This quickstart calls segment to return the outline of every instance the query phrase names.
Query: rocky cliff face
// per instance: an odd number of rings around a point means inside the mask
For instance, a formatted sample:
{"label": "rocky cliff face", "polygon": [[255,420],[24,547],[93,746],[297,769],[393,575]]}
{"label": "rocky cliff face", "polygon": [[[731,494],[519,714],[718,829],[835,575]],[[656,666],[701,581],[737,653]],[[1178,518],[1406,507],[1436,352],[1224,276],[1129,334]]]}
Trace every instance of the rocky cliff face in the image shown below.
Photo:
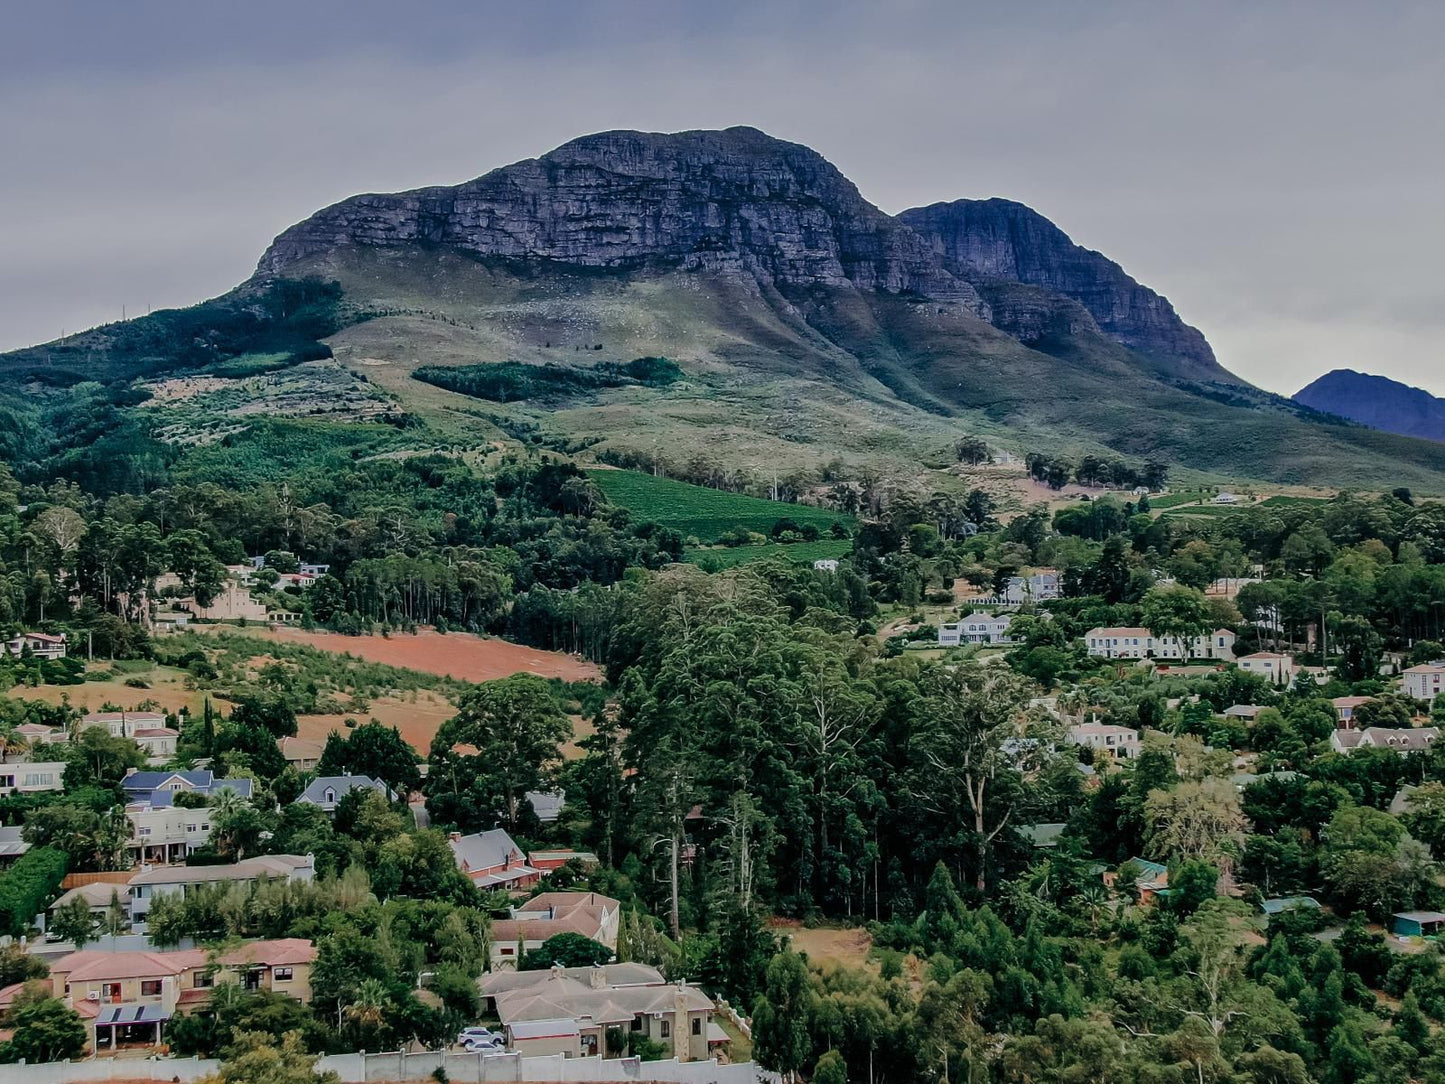
{"label": "rocky cliff face", "polygon": [[278,236],[259,263],[258,274],[275,274],[312,255],[345,245],[400,246],[422,243],[448,246],[480,256],[551,261],[588,267],[627,269],[671,267],[745,277],[776,287],[833,286],[923,295],[938,300],[960,302],[985,317],[988,310],[971,285],[949,273],[925,240],[863,199],[854,185],[816,152],[748,128],[667,134],[618,131],[579,138],[542,157],[503,167],[463,185],[351,198],[322,211]]}
{"label": "rocky cliff face", "polygon": [[905,211],[897,217],[929,240],[950,273],[973,281],[1002,280],[1035,285],[1079,302],[1106,335],[1130,348],[1154,357],[1178,359],[1219,372],[1213,352],[1201,332],[1180,320],[1167,299],[1136,282],[1120,266],[1100,254],[1077,245],[1052,222],[1022,204],[1002,199],[951,201]]}
{"label": "rocky cliff face", "polygon": [[1340,368],[1322,376],[1294,395],[1294,400],[1313,409],[1346,418],[1373,429],[1445,443],[1445,400],[1434,396],[1429,392],[1383,377]]}

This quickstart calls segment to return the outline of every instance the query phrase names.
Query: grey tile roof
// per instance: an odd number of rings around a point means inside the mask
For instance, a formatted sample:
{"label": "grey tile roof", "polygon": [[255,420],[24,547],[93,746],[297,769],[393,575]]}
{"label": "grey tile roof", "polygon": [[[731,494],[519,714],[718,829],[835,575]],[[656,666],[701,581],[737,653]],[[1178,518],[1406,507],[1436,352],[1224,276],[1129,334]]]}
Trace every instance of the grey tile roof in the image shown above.
{"label": "grey tile roof", "polygon": [[[366,775],[319,776],[310,783],[296,800],[322,806],[333,806],[352,791],[361,788],[375,790],[385,795],[389,801],[396,801],[396,795],[382,783]],[[332,797],[326,796],[329,790]]]}

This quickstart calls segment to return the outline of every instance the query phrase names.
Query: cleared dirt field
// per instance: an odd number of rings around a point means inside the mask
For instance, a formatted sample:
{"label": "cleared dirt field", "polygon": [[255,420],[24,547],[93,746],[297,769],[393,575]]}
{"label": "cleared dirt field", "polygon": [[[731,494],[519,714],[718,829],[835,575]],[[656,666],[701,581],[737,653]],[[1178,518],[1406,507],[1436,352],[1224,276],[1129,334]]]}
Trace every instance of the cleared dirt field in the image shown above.
{"label": "cleared dirt field", "polygon": [[353,636],[288,628],[265,629],[228,627],[227,631],[241,631],[260,638],[306,645],[323,651],[345,653],[370,661],[473,682],[492,680],[523,672],[570,681],[601,680],[599,668],[583,659],[565,654],[542,651],[501,640],[460,633],[440,634],[430,631],[390,636]]}
{"label": "cleared dirt field", "polygon": [[871,946],[871,938],[866,930],[858,928],[809,928],[787,922],[775,921],[769,927],[776,936],[790,936],[794,950],[805,953],[814,962],[832,961],[842,966],[853,968],[864,968]]}
{"label": "cleared dirt field", "polygon": [[298,737],[323,744],[332,730],[346,733],[344,722],[346,718],[354,718],[361,722],[374,718],[388,726],[396,726],[405,741],[424,757],[428,755],[432,739],[441,724],[456,714],[455,706],[435,693],[421,692],[414,701],[389,698],[373,700],[366,710],[337,715],[298,715]]}
{"label": "cleared dirt field", "polygon": [[10,689],[6,695],[18,699],[33,700],[55,705],[65,704],[91,711],[100,711],[103,704],[112,704],[123,710],[135,710],[144,702],[158,703],[164,711],[176,711],[185,706],[194,712],[201,710],[204,694],[184,688],[184,672],[165,667],[138,670],[130,676],[144,679],[152,687],[141,689],[125,685],[123,680],[89,681],[79,685],[47,685],[35,687],[17,686]]}

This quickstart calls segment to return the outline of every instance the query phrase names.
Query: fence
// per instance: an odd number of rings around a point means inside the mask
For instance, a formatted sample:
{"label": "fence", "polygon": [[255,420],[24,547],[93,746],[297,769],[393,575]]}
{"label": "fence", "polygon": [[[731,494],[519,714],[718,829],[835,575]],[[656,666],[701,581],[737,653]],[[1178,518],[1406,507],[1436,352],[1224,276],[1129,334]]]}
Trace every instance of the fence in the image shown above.
{"label": "fence", "polygon": [[[569,1058],[559,1055],[524,1057],[514,1054],[422,1053],[398,1053],[326,1055],[318,1060],[318,1070],[335,1072],[345,1084],[395,1084],[431,1080],[438,1068],[455,1084],[521,1084],[526,1081],[553,1084],[737,1084],[779,1084],[777,1075],[760,1070],[754,1063],[723,1064],[713,1061],[680,1062],[673,1060],[644,1062],[637,1059]],[[213,1059],[185,1058],[111,1059],[4,1066],[4,1084],[101,1084],[111,1081],[190,1084],[218,1070],[220,1063]]]}

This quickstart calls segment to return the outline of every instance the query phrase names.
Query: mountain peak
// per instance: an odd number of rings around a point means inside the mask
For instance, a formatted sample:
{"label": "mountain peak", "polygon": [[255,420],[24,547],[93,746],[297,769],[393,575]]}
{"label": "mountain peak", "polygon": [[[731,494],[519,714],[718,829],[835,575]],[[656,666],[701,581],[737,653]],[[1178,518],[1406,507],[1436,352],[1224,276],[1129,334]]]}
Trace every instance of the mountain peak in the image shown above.
{"label": "mountain peak", "polygon": [[1127,347],[1157,359],[1180,359],[1214,379],[1225,375],[1202,333],[1182,321],[1167,299],[1137,282],[1113,261],[1099,253],[1079,246],[1053,222],[1024,204],[1001,198],[946,201],[902,212],[898,217],[928,239],[950,273],[974,282],[1002,280],[1026,283],[1069,297],[1083,306],[1105,334]]}
{"label": "mountain peak", "polygon": [[711,272],[756,282],[762,288],[836,287],[913,294],[962,304],[982,316],[987,310],[971,285],[946,272],[924,239],[864,199],[853,184],[817,152],[746,127],[673,133],[605,132],[577,138],[536,159],[521,161],[460,185],[386,195],[360,195],[329,207],[281,234],[262,258],[257,273],[271,276],[345,246],[393,247],[420,244],[441,245],[482,258],[521,259],[626,271],[648,268]]}
{"label": "mountain peak", "polygon": [[1341,368],[1330,371],[1312,382],[1293,396],[1294,400],[1312,409],[1345,418],[1374,429],[1437,441],[1445,442],[1445,401],[1422,389],[1382,376]]}

